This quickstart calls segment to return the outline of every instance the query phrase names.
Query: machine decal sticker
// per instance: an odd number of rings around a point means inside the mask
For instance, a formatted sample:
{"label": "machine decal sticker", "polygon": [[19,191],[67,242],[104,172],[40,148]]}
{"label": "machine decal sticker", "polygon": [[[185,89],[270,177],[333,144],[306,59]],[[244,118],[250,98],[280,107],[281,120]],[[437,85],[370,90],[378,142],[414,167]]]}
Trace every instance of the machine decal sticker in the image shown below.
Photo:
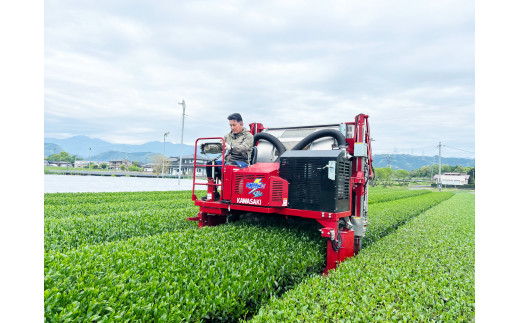
{"label": "machine decal sticker", "polygon": [[254,191],[253,193],[254,197],[259,197],[263,196],[263,193],[260,191]]}
{"label": "machine decal sticker", "polygon": [[261,201],[260,199],[238,198],[237,199],[237,203],[252,204],[257,205],[261,205]]}
{"label": "machine decal sticker", "polygon": [[256,197],[259,197],[263,195],[264,194],[260,191],[257,190],[260,190],[265,189],[266,184],[262,183],[262,178],[256,178],[254,182],[250,182],[246,183],[246,188],[251,189],[248,194],[252,194]]}

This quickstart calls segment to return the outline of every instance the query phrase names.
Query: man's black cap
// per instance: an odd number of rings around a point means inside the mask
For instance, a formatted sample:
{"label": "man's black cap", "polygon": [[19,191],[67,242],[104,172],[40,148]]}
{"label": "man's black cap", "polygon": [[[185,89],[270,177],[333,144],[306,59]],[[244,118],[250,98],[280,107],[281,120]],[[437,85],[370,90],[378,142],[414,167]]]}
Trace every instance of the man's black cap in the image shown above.
{"label": "man's black cap", "polygon": [[238,113],[232,113],[234,114],[230,114],[227,119],[230,120],[236,120],[237,122],[241,122],[243,121],[241,115]]}

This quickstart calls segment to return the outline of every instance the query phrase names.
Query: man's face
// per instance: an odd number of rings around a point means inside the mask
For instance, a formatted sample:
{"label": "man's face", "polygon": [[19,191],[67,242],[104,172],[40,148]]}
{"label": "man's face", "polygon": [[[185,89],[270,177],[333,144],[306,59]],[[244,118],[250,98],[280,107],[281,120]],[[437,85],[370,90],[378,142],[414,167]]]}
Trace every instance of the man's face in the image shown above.
{"label": "man's face", "polygon": [[238,134],[238,133],[242,132],[243,128],[243,122],[238,122],[235,120],[229,120],[229,123],[231,130],[234,134]]}

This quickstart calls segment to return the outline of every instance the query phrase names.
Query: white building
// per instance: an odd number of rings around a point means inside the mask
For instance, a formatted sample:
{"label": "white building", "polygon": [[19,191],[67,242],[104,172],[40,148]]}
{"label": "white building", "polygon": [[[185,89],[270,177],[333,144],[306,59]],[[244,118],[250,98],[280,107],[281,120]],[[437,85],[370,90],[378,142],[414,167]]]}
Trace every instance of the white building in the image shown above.
{"label": "white building", "polygon": [[142,166],[143,168],[143,172],[153,172],[154,168],[157,164],[153,163],[147,163]]}
{"label": "white building", "polygon": [[[182,159],[181,170],[184,175],[189,175],[193,174],[194,164],[194,154],[183,156]],[[170,157],[166,160],[171,163],[168,167],[168,174],[174,175],[178,175],[179,165],[179,157]],[[205,165],[209,159],[203,155],[197,154],[197,165]],[[201,167],[197,166],[196,169],[196,176],[204,176],[206,173],[205,167]]]}
{"label": "white building", "polygon": [[[89,161],[87,160],[76,160],[75,162],[75,166],[73,167],[77,167],[82,168],[80,167],[88,168],[89,164]],[[99,162],[95,161],[91,161],[92,165],[99,165]]]}
{"label": "white building", "polygon": [[[461,173],[443,173],[445,174],[441,174],[441,184],[444,185],[464,185],[469,183],[469,181],[470,175]],[[435,183],[438,183],[438,174],[433,177],[435,178],[434,179]]]}

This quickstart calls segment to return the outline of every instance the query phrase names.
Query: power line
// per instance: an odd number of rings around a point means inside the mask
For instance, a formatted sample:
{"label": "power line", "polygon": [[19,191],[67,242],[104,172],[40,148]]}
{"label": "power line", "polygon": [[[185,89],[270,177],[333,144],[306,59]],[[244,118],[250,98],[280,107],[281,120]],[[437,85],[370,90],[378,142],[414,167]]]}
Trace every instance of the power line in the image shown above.
{"label": "power line", "polygon": [[443,146],[446,147],[459,150],[462,151],[474,154],[476,152],[469,151],[462,149],[454,147],[447,145],[444,144]]}
{"label": "power line", "polygon": [[[199,120],[200,121],[204,122],[208,124],[213,124],[211,125],[222,127],[222,124],[219,124],[215,122],[202,119],[193,115],[191,115],[185,114],[184,117],[188,117]],[[175,113],[173,114],[178,115],[182,118],[182,114],[180,112],[179,114]]]}
{"label": "power line", "polygon": [[399,150],[406,150],[415,149],[419,150],[428,149],[435,149],[435,150],[439,147],[437,146],[429,146],[415,147],[417,146],[411,147],[405,147],[403,148],[395,146],[394,148],[377,148],[377,150],[381,150],[392,151],[396,149]]}
{"label": "power line", "polygon": [[191,118],[196,119],[203,122],[214,125],[214,126],[218,126],[218,127],[222,128],[222,124],[218,124],[214,122],[208,121],[195,116],[186,114],[186,117],[190,117]]}
{"label": "power line", "polygon": [[[400,151],[409,150],[416,150],[433,149],[437,150],[438,149],[438,145],[436,146],[432,146],[416,147],[400,148],[396,147],[392,148],[373,148],[374,151],[389,151],[402,150]],[[443,144],[441,145],[444,147],[451,148],[473,154],[475,154],[475,152],[447,145]]]}

